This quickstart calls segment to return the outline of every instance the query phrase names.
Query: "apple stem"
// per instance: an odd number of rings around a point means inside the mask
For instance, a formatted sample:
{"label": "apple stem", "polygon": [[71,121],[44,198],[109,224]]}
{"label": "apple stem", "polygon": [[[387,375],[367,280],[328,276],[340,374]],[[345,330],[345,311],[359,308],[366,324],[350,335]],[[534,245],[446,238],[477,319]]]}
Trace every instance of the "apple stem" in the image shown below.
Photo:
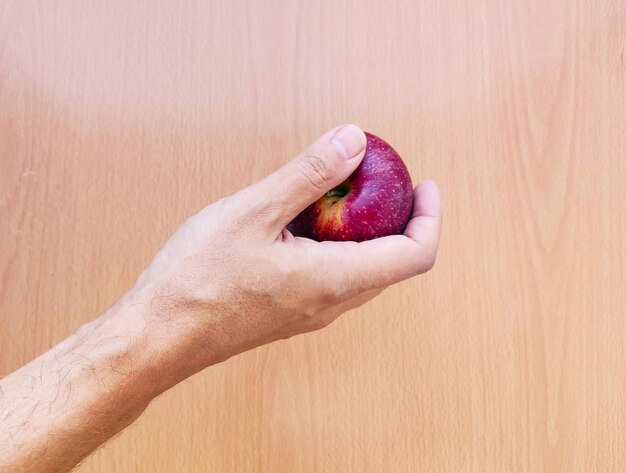
{"label": "apple stem", "polygon": [[326,193],[326,197],[339,197],[339,198],[343,197],[347,195],[347,191],[341,187],[337,187],[330,190]]}

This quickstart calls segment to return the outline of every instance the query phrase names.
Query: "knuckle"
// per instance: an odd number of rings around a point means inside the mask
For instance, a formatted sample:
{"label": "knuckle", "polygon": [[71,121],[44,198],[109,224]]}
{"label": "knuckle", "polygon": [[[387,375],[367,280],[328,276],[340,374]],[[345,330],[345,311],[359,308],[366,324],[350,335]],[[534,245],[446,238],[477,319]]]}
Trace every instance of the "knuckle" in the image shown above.
{"label": "knuckle", "polygon": [[332,179],[335,169],[334,163],[335,161],[330,151],[320,150],[319,151],[308,153],[299,161],[299,170],[310,183],[318,190],[325,190]]}
{"label": "knuckle", "polygon": [[414,272],[418,274],[424,273],[429,271],[434,267],[438,251],[438,240],[433,240],[435,239],[424,237],[426,238],[419,238],[415,240],[414,249],[415,249],[413,261],[415,261]]}
{"label": "knuckle", "polygon": [[318,305],[323,308],[327,309],[338,305],[351,297],[355,292],[349,290],[342,285],[336,285],[330,281],[323,284],[319,287],[318,298]]}
{"label": "knuckle", "polygon": [[336,290],[330,287],[326,286],[322,288],[322,289],[318,297],[318,302],[321,307],[326,308],[331,307],[338,304],[344,299],[343,294]]}
{"label": "knuckle", "polygon": [[427,272],[434,268],[437,256],[437,249],[438,248],[434,247],[428,251],[425,255],[422,261],[421,272]]}

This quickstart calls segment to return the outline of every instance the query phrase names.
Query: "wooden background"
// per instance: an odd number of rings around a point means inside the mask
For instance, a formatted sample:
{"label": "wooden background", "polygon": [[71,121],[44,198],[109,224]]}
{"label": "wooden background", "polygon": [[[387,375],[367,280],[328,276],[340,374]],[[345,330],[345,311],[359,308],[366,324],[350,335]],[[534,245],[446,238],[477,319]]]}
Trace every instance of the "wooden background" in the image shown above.
{"label": "wooden background", "polygon": [[60,1],[0,0],[0,376],[16,369],[106,309],[127,290],[161,244],[191,212],[270,173],[323,131],[342,122],[353,122],[388,139],[406,159],[415,181],[431,177],[440,183],[446,216],[439,260],[433,273],[387,290],[380,298],[322,331],[257,349],[205,371],[157,399],[138,423],[83,464],[83,472],[614,472],[626,470],[626,6],[623,0],[574,0],[232,1]]}

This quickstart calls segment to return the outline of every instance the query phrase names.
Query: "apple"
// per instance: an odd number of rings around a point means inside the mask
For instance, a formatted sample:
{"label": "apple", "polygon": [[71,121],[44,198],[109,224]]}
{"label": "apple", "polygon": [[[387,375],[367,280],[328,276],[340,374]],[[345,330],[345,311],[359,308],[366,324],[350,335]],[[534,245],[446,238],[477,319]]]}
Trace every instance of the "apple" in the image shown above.
{"label": "apple", "polygon": [[385,236],[402,233],[410,219],[413,203],[413,188],[409,173],[399,154],[384,140],[366,131],[367,144],[364,157],[360,165],[343,183],[327,192],[324,196],[301,212],[286,228],[295,236],[305,237],[319,241],[363,241]]}

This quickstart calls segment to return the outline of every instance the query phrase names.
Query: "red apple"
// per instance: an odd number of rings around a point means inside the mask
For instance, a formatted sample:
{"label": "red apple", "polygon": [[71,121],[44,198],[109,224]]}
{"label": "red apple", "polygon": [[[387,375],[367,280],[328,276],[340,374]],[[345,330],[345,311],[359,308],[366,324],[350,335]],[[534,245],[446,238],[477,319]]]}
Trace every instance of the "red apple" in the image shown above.
{"label": "red apple", "polygon": [[410,218],[413,202],[413,191],[411,179],[407,169],[399,155],[386,141],[366,131],[367,143],[365,155],[360,165],[346,181],[328,192],[323,197],[300,213],[288,226],[293,235],[305,237],[320,241],[328,240],[337,241],[362,241],[390,235],[402,233]]}

